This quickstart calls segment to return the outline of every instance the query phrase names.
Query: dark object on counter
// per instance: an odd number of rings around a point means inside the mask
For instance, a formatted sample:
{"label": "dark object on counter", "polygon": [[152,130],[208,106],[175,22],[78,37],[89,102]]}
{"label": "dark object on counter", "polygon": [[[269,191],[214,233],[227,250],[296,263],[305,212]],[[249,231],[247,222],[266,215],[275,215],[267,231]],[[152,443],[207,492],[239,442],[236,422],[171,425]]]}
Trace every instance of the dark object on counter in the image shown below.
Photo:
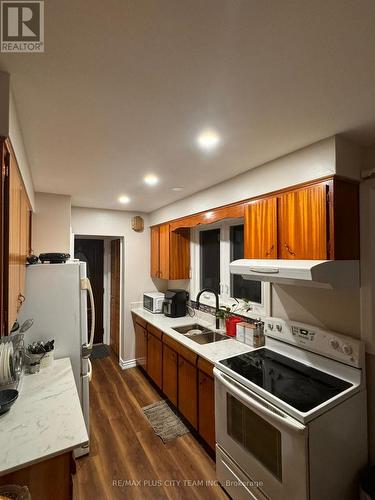
{"label": "dark object on counter", "polygon": [[45,343],[43,342],[32,342],[34,343],[28,345],[27,350],[30,354],[44,354],[53,350],[54,348],[54,340],[51,340]]}
{"label": "dark object on counter", "polygon": [[38,256],[34,255],[29,255],[27,258],[27,262],[30,266],[31,265],[38,263],[39,259]]}
{"label": "dark object on counter", "polygon": [[40,261],[44,264],[45,262],[49,262],[51,264],[65,263],[70,257],[70,254],[64,253],[43,253],[39,255],[39,257]]}
{"label": "dark object on counter", "polygon": [[7,412],[11,407],[17,399],[19,394],[17,390],[13,389],[7,389],[5,390],[1,390],[0,393],[0,415],[1,415]]}
{"label": "dark object on counter", "polygon": [[165,292],[165,299],[163,302],[163,306],[162,310],[164,315],[168,317],[173,317],[173,318],[186,316],[187,310],[187,302],[189,298],[189,293],[182,289],[170,289]]}

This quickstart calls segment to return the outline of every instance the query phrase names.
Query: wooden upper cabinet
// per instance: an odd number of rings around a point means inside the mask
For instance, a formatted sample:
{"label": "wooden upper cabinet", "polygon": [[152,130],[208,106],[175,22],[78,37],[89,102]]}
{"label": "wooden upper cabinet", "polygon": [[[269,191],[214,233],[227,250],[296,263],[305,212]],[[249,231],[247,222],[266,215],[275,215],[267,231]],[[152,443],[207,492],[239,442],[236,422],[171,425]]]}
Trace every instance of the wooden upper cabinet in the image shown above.
{"label": "wooden upper cabinet", "polygon": [[5,296],[7,330],[9,331],[17,317],[18,312],[25,298],[25,289],[26,259],[30,252],[30,220],[31,208],[25,187],[24,186],[14,154],[11,148],[9,148],[9,164],[8,168],[9,186],[9,199],[8,222],[7,226],[8,234],[8,274],[7,281],[4,285]]}
{"label": "wooden upper cabinet", "polygon": [[190,233],[189,229],[185,228],[172,231],[169,224],[161,224],[163,225],[151,227],[151,277],[174,280],[179,279],[188,279],[190,272]]}
{"label": "wooden upper cabinet", "polygon": [[170,252],[170,231],[169,224],[162,224],[159,229],[160,240],[159,249],[159,258],[160,262],[159,267],[159,277],[163,279],[169,279],[169,274]]}
{"label": "wooden upper cabinet", "polygon": [[21,185],[20,208],[20,275],[20,293],[25,297],[25,287],[26,267],[27,258],[31,251],[30,244],[30,216],[31,214],[28,197],[24,187]]}
{"label": "wooden upper cabinet", "polygon": [[160,249],[159,245],[160,239],[160,235],[159,226],[154,226],[156,227],[151,227],[151,234],[150,239],[151,237],[151,277],[155,278],[159,278],[159,261]]}
{"label": "wooden upper cabinet", "polygon": [[311,186],[282,194],[278,198],[278,257],[282,259],[314,259],[323,260],[328,258],[327,223],[327,183],[319,183],[321,184]]}
{"label": "wooden upper cabinet", "polygon": [[248,259],[277,259],[277,201],[276,197],[272,197],[258,200],[251,202],[245,206],[244,239],[244,256]]}
{"label": "wooden upper cabinet", "polygon": [[9,259],[8,282],[8,315],[7,322],[9,331],[17,318],[17,314],[21,304],[20,298],[21,270],[20,263],[21,259],[20,255],[21,251],[20,247],[21,223],[21,180],[17,166],[11,157],[9,173]]}

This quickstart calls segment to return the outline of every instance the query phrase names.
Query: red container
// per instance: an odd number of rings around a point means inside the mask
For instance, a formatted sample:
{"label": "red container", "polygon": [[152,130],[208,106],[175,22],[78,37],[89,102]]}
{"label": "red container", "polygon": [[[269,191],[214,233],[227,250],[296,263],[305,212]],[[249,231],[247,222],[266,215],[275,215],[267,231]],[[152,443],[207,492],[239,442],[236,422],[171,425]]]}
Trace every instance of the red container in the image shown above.
{"label": "red container", "polygon": [[236,324],[243,321],[242,319],[238,317],[233,316],[228,318],[227,318],[225,324],[226,322],[226,332],[228,336],[236,336]]}

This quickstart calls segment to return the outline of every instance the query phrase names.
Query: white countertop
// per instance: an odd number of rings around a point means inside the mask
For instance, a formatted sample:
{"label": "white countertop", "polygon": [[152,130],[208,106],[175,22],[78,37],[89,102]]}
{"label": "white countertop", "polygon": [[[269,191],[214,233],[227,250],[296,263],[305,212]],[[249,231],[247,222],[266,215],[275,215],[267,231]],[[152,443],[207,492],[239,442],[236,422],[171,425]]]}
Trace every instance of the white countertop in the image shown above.
{"label": "white countertop", "polygon": [[9,411],[0,417],[0,476],[32,464],[61,454],[74,449],[88,442],[88,437],[75,382],[69,357],[54,361],[51,367],[42,369],[39,373],[31,375],[23,375],[19,397]]}
{"label": "white countertop", "polygon": [[171,318],[167,317],[162,314],[154,314],[140,307],[132,309],[132,311],[163,332],[199,355],[214,364],[215,362],[225,358],[251,351],[255,349],[237,341],[233,338],[229,338],[225,340],[202,345],[179,333],[173,330],[176,326],[181,326],[196,323],[206,326],[212,330],[215,330],[215,318],[211,315],[198,311],[194,317],[188,316],[177,318]]}

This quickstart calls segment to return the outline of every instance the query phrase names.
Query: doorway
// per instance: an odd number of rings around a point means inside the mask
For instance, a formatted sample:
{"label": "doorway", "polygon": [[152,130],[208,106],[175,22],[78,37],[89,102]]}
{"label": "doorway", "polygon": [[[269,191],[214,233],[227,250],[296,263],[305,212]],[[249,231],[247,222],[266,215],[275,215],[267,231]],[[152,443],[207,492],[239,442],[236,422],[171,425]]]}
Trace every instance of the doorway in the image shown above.
{"label": "doorway", "polygon": [[[95,325],[93,358],[100,358],[109,354],[108,345],[120,360],[120,336],[122,321],[121,317],[122,313],[121,301],[122,293],[122,259],[123,245],[122,238],[113,236],[85,235],[72,235],[72,251],[74,258],[86,262],[87,274],[92,286],[95,304],[96,317]],[[91,311],[88,309],[88,327],[91,327]]]}
{"label": "doorway", "polygon": [[[95,321],[94,344],[102,344],[104,340],[103,309],[104,285],[104,241],[100,239],[87,239],[75,238],[74,258],[84,262],[86,262],[86,271],[92,287],[94,297],[95,309]],[[88,304],[87,312],[88,318],[88,329],[90,332],[92,317],[91,306]]]}

